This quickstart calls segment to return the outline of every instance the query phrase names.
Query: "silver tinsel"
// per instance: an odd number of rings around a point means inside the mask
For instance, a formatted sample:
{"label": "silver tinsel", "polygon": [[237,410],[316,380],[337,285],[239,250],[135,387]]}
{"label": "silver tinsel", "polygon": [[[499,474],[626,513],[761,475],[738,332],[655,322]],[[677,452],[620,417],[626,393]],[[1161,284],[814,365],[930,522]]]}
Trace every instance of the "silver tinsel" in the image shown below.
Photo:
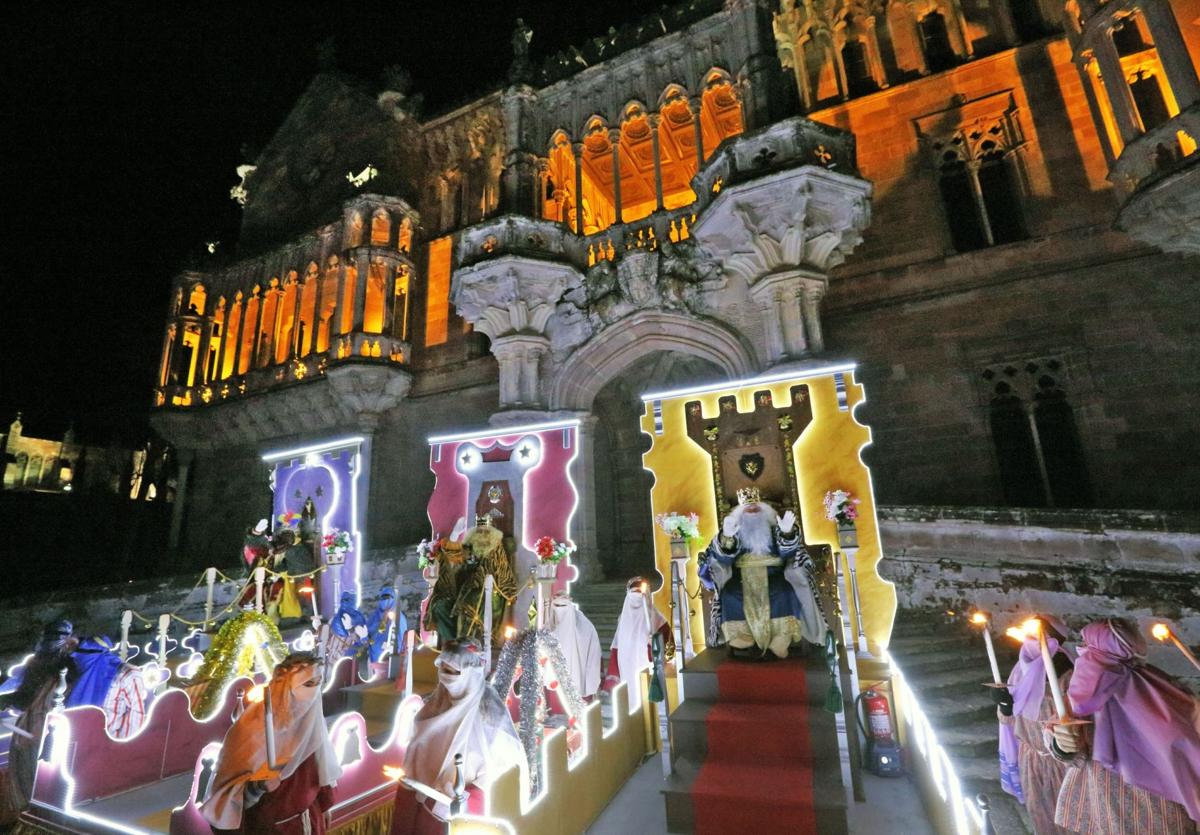
{"label": "silver tinsel", "polygon": [[[529,770],[531,798],[539,793],[542,782],[542,742],[544,738],[546,709],[544,702],[544,692],[555,677],[559,684],[557,690],[571,716],[578,719],[582,718],[584,704],[570,673],[556,637],[549,631],[530,628],[508,640],[502,650],[493,674],[492,686],[504,701],[520,677],[518,734],[526,753]],[[553,673],[552,678],[538,661],[544,654]]]}

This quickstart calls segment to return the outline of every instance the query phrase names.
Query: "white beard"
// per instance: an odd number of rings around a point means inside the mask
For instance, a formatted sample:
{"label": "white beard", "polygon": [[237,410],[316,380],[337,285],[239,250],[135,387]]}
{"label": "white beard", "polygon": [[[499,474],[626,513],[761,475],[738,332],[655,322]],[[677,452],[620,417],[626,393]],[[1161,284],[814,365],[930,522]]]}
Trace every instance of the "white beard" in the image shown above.
{"label": "white beard", "polygon": [[762,505],[759,513],[746,513],[741,506],[736,512],[739,518],[738,540],[741,547],[754,554],[768,554],[772,553],[774,542],[773,532],[777,522],[777,514],[768,506]]}

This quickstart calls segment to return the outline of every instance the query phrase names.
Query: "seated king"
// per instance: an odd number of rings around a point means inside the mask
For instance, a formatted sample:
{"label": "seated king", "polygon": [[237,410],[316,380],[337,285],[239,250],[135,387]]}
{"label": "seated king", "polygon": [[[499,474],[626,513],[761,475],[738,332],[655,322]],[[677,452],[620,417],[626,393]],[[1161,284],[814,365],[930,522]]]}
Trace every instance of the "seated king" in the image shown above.
{"label": "seated king", "polygon": [[801,540],[794,513],[788,509],[781,518],[772,507],[761,499],[758,488],[745,488],[737,492],[738,506],[724,519],[721,531],[701,556],[699,571],[701,582],[719,597],[722,635],[726,643],[736,651],[755,647],[763,656],[769,651],[779,658],[786,658],[791,645],[803,639],[818,644],[824,642],[826,627],[817,600],[813,564]]}

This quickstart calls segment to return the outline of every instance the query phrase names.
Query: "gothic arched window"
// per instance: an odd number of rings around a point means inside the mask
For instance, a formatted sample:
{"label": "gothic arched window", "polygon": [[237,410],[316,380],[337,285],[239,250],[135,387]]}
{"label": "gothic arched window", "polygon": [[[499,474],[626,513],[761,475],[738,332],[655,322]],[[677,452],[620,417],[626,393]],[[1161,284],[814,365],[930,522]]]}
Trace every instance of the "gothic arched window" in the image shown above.
{"label": "gothic arched window", "polygon": [[989,410],[989,419],[1005,504],[1020,507],[1037,507],[1046,505],[1035,438],[1023,401],[1007,382],[1002,381],[996,384]]}
{"label": "gothic arched window", "polygon": [[958,63],[958,58],[951,46],[945,18],[940,12],[934,11],[922,18],[919,25],[923,48],[927,66],[930,72],[937,72],[951,68]]}
{"label": "gothic arched window", "polygon": [[[939,186],[953,247],[958,252],[966,252],[1025,239],[1027,235],[1016,174],[1008,154],[995,140],[987,139],[968,151],[969,143],[960,134],[948,143],[937,143],[942,150],[938,166]],[[975,158],[964,158],[973,153]]]}
{"label": "gothic arched window", "polygon": [[871,74],[865,43],[860,40],[848,40],[842,49],[842,59],[847,81],[848,93],[852,96],[864,95],[875,91],[879,88]]}
{"label": "gothic arched window", "polygon": [[1171,117],[1158,78],[1154,75],[1148,75],[1139,70],[1134,78],[1130,80],[1129,87],[1144,130],[1148,132],[1168,121]]}
{"label": "gothic arched window", "polygon": [[1037,381],[1038,390],[1034,396],[1033,415],[1043,457],[1049,490],[1054,505],[1060,507],[1086,507],[1092,505],[1092,496],[1084,461],[1083,451],[1072,407],[1066,400],[1066,395],[1051,376],[1043,375]]}

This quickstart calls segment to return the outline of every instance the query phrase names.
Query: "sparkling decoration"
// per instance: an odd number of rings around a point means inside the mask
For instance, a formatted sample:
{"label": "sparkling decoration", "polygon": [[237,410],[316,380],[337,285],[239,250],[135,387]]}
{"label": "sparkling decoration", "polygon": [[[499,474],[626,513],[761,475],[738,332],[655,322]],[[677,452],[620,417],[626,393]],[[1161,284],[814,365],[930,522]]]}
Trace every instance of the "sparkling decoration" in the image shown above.
{"label": "sparkling decoration", "polygon": [[210,646],[199,669],[189,683],[188,690],[193,695],[192,712],[197,718],[206,719],[213,713],[227,686],[237,676],[247,674],[265,662],[270,668],[261,671],[269,677],[275,665],[289,653],[276,626],[265,614],[249,611],[241,613],[224,624]]}
{"label": "sparkling decoration", "polygon": [[[492,685],[503,700],[517,685],[519,702],[519,737],[525,750],[528,764],[531,798],[539,793],[542,782],[541,747],[545,732],[546,706],[543,693],[546,688],[557,692],[568,713],[568,725],[582,715],[584,704],[572,679],[557,639],[551,631],[530,628],[520,633],[506,642],[493,674]],[[529,671],[533,682],[524,681],[524,671]]]}

